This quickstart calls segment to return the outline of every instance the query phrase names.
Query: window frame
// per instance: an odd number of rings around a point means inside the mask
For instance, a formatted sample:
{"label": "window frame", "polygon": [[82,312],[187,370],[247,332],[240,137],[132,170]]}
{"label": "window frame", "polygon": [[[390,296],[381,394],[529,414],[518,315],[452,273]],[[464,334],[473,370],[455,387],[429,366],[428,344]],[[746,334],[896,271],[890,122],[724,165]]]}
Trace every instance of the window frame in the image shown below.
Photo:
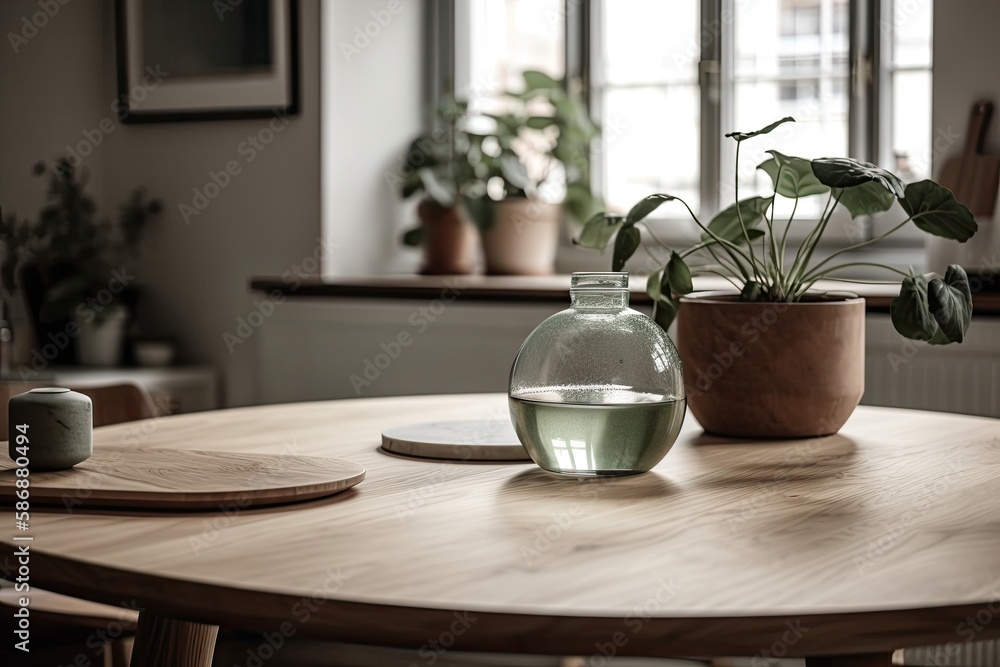
{"label": "window frame", "polygon": [[[891,58],[878,25],[883,21],[891,21],[892,0],[848,0],[848,156],[879,165],[891,135]],[[711,39],[712,31],[702,28],[698,72],[701,120],[700,129],[700,219],[706,222],[730,202],[721,201],[720,184],[735,165],[726,164],[722,135],[732,127],[733,99],[722,91],[731,90],[735,68],[733,31],[718,30],[723,39]],[[604,0],[564,0],[565,59],[566,81],[578,82],[594,120],[601,125],[601,104],[597,97],[603,88],[591,54],[601,49],[600,17]],[[442,93],[455,92],[455,81],[460,79],[464,49],[469,49],[469,36],[456,30],[465,11],[456,0],[428,0],[428,38],[439,45],[429,57],[429,100],[437,100]],[[738,0],[700,0],[700,26],[724,26],[732,21]],[[696,227],[688,219],[654,216],[647,220],[660,238],[682,240],[696,234]],[[856,219],[849,244],[845,235],[826,234],[819,245],[838,248],[872,238],[875,226],[869,217]],[[884,248],[922,247],[922,236],[900,232],[879,244]],[[604,160],[592,158],[591,171],[595,191],[602,192],[606,177]],[[806,231],[797,234],[794,225],[788,240],[800,240]]]}

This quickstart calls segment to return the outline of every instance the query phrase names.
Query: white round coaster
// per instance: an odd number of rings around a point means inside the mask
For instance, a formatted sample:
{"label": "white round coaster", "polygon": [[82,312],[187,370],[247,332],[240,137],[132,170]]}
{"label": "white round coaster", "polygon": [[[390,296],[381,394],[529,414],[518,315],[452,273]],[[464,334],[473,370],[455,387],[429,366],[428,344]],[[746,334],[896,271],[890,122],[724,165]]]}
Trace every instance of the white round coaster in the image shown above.
{"label": "white round coaster", "polygon": [[382,433],[382,449],[393,453],[416,457],[460,461],[532,461],[519,441],[511,424],[506,421],[481,419],[432,422],[406,425],[387,429]]}

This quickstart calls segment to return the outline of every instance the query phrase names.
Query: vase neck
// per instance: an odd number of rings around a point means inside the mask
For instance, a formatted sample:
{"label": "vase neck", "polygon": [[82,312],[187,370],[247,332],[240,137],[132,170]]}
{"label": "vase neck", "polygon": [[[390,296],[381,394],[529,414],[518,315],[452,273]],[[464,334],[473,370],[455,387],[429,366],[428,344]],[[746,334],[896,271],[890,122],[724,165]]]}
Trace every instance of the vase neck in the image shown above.
{"label": "vase neck", "polygon": [[628,273],[573,273],[571,281],[570,295],[572,307],[581,310],[620,310],[629,306]]}

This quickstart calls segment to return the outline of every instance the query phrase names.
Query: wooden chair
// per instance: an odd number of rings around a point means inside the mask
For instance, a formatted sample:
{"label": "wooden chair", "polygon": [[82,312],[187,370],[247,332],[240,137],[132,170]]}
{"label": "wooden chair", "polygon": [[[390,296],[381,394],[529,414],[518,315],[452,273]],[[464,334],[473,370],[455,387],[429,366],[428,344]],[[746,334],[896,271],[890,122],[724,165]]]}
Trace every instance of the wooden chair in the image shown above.
{"label": "wooden chair", "polygon": [[[160,414],[148,392],[142,387],[133,383],[118,383],[109,385],[71,386],[69,388],[90,397],[93,403],[93,419],[94,427],[104,426],[154,417]],[[6,439],[8,427],[7,403],[12,396],[37,388],[53,385],[36,381],[28,382],[6,380],[0,382],[0,398],[3,408],[0,413],[0,439]]]}
{"label": "wooden chair", "polygon": [[[32,652],[37,657],[44,655],[45,664],[76,664],[77,656],[83,655],[88,658],[88,664],[109,667],[128,667],[138,611],[84,601],[42,590],[33,587],[31,593],[32,634],[33,646],[42,646],[40,653]],[[139,420],[158,416],[158,410],[148,393],[140,386],[130,383],[68,387],[90,397],[93,403],[93,419],[95,427]],[[8,424],[7,401],[12,396],[47,384],[35,382],[0,381],[0,420],[2,427],[0,438],[6,438]],[[9,582],[4,581],[0,586],[0,607],[15,608],[19,597]],[[8,610],[3,613],[5,619],[13,618]]]}

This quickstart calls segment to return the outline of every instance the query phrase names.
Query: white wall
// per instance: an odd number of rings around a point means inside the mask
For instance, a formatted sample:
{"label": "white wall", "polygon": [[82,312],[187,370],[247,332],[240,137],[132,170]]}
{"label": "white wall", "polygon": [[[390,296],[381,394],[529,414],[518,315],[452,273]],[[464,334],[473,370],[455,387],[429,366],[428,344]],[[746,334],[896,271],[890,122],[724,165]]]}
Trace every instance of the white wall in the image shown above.
{"label": "white wall", "polygon": [[386,173],[401,173],[399,163],[410,141],[423,129],[424,110],[423,46],[424,12],[420,0],[337,0],[324,4],[322,61],[326,86],[323,90],[323,215],[325,235],[330,244],[339,244],[344,251],[335,254],[324,268],[327,276],[361,275],[391,271],[414,271],[418,264],[418,254],[400,248],[399,233],[416,220],[412,205],[399,202],[396,188],[386,180]]}

